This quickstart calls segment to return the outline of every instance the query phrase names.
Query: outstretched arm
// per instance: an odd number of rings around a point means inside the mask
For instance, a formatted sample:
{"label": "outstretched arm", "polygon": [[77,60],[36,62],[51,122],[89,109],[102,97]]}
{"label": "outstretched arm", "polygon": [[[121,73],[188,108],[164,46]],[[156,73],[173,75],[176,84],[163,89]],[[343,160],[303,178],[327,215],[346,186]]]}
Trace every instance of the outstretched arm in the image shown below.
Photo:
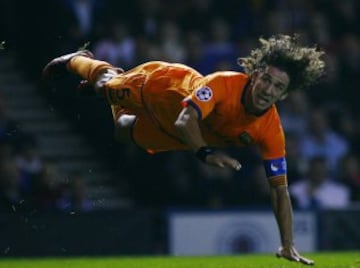
{"label": "outstretched arm", "polygon": [[216,151],[207,144],[202,136],[198,121],[198,113],[194,108],[190,106],[186,106],[181,112],[176,120],[175,125],[183,140],[201,160],[208,164],[220,167],[225,167],[227,166],[239,170],[241,167],[240,163],[235,159],[232,158],[225,154]]}
{"label": "outstretched arm", "polygon": [[196,110],[190,106],[186,106],[181,112],[176,120],[175,125],[183,140],[192,150],[195,153],[202,147],[208,146],[202,136],[200,128],[198,122],[198,115]]}
{"label": "outstretched arm", "polygon": [[272,204],[275,216],[279,227],[281,242],[281,246],[277,254],[278,257],[282,257],[292,261],[300,262],[307,265],[313,265],[314,261],[307,259],[303,257],[299,254],[294,246],[293,239],[293,215],[292,206],[289,194],[287,185],[278,185],[276,186],[271,186],[271,196]]}

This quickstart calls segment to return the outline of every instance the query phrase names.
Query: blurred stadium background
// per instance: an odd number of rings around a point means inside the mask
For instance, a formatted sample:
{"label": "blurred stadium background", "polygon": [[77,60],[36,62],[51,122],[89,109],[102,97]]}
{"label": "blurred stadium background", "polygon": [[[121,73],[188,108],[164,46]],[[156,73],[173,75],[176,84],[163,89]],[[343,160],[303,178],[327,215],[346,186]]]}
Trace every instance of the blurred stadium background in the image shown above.
{"label": "blurred stadium background", "polygon": [[289,182],[295,209],[295,235],[301,251],[338,250],[360,250],[360,160],[359,125],[360,29],[359,2],[355,0],[245,0],[241,1],[195,0],[139,0],[127,1],[105,0],[0,0],[0,40],[6,41],[5,49],[0,51],[0,256],[99,255],[145,254],[206,255],[274,251],[279,243],[271,212],[268,188],[261,162],[254,148],[231,152],[240,159],[243,169],[238,173],[206,167],[188,153],[167,153],[149,156],[133,145],[118,145],[113,141],[111,112],[103,99],[92,97],[79,97],[75,91],[78,80],[71,76],[54,89],[44,86],[41,80],[41,69],[51,58],[73,51],[87,44],[97,57],[127,69],[149,60],[162,60],[185,63],[205,74],[218,70],[242,71],[236,63],[236,57],[247,55],[257,44],[258,36],[267,37],[276,33],[300,33],[307,42],[317,44],[326,51],[327,75],[324,82],[304,92],[296,92],[278,106],[287,137]]}

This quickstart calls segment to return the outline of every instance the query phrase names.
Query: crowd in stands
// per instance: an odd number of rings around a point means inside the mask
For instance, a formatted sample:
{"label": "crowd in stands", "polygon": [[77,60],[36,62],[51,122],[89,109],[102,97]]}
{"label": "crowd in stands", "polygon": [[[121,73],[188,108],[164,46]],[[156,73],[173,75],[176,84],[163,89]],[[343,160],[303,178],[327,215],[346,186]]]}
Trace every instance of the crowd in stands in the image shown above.
{"label": "crowd in stands", "polygon": [[35,135],[23,130],[20,123],[13,120],[8,116],[4,98],[0,96],[0,211],[14,212],[19,211],[37,211],[46,212],[55,211],[74,212],[89,211],[92,205],[86,194],[86,187],[84,177],[81,173],[73,171],[73,174],[62,174],[56,164],[42,158],[39,152]]}
{"label": "crowd in stands", "polygon": [[[1,9],[6,16],[0,16],[2,23],[1,33],[10,40],[9,48],[17,52],[26,72],[33,81],[39,82],[41,69],[48,60],[56,56],[73,51],[86,44],[98,58],[127,69],[149,60],[162,60],[189,64],[204,75],[219,70],[242,71],[236,62],[237,57],[248,55],[251,49],[257,46],[259,37],[282,33],[299,33],[304,40],[326,51],[327,75],[323,82],[305,91],[292,92],[288,99],[278,106],[287,139],[288,180],[295,207],[300,209],[323,208],[345,208],[353,202],[360,202],[360,168],[359,117],[360,113],[358,84],[360,75],[359,2],[355,0],[294,0],[290,1],[274,0],[230,0],[226,1],[208,0],[181,1],[177,0],[136,0],[132,1],[94,0],[20,1],[3,1]],[[234,149],[229,152],[238,157],[243,166],[240,172],[209,167],[196,160],[192,154],[187,152],[166,153],[152,156],[147,155],[133,145],[112,145],[111,154],[115,167],[128,184],[128,194],[138,205],[159,206],[202,206],[216,208],[245,205],[270,206],[269,191],[261,161],[255,148]],[[71,186],[62,181],[54,163],[44,163],[38,156],[35,142],[27,133],[23,133],[4,114],[0,118],[1,154],[0,169],[2,190],[12,200],[21,203],[20,196],[32,193],[32,202],[44,209],[56,208],[70,211],[79,207],[83,210],[90,210],[89,204],[78,205],[69,195],[83,195],[83,182],[78,174],[69,179]],[[93,139],[94,146],[99,146],[102,129],[94,128]],[[82,116],[94,125],[100,122],[87,112]],[[105,109],[95,112],[109,118],[109,124],[111,114]],[[86,109],[86,103],[78,104],[68,99],[70,105]],[[30,10],[37,10],[36,16],[26,8],[34,5]],[[67,86],[69,91],[75,89],[75,83]],[[57,102],[57,106],[61,111],[62,103]]]}

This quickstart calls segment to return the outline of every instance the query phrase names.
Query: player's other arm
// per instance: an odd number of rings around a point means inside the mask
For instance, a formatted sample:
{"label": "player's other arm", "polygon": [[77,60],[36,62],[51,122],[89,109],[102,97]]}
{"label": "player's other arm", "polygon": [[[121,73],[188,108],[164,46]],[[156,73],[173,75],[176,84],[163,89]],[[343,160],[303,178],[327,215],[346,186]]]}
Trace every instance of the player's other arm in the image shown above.
{"label": "player's other arm", "polygon": [[300,262],[307,265],[313,265],[314,261],[301,256],[297,251],[294,245],[293,238],[293,213],[292,206],[288,189],[287,185],[278,185],[274,186],[271,186],[271,194],[272,204],[275,216],[279,227],[281,240],[281,246],[278,251],[276,255],[279,257],[283,257],[289,260],[293,261]]}
{"label": "player's other arm", "polygon": [[192,150],[195,154],[200,148],[208,146],[207,145],[202,136],[200,128],[198,122],[199,118],[198,117],[198,112],[191,106],[187,106],[183,108],[176,121],[175,125],[183,140]]}
{"label": "player's other arm", "polygon": [[314,262],[303,257],[298,253],[294,245],[293,234],[293,210],[288,189],[287,174],[287,167],[285,155],[285,136],[278,118],[277,116],[273,120],[269,121],[271,123],[264,133],[265,133],[264,137],[260,144],[263,160],[264,158],[264,166],[271,190],[271,200],[274,213],[278,226],[280,234],[281,245],[276,256],[285,258],[292,261],[300,262],[311,266]]}
{"label": "player's other arm", "polygon": [[198,121],[199,119],[198,111],[190,105],[183,108],[178,117],[175,123],[175,125],[182,139],[192,150],[199,159],[206,163],[214,166],[223,167],[230,167],[239,170],[241,167],[240,163],[235,159],[232,158],[227,155],[220,152],[209,146],[205,141],[201,133]]}
{"label": "player's other arm", "polygon": [[294,245],[293,234],[293,211],[289,193],[287,184],[286,163],[285,157],[275,158],[277,159],[265,160],[264,164],[271,190],[271,200],[274,213],[279,228],[281,245],[277,253],[277,257],[283,257],[289,260],[304,263],[302,264],[313,265],[314,262],[301,256],[297,251]]}

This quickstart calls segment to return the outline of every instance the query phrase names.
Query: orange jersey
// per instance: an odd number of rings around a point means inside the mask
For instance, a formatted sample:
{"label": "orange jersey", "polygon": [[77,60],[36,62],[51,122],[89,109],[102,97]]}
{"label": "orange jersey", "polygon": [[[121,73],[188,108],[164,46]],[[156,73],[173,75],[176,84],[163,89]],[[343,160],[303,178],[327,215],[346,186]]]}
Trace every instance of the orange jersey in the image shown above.
{"label": "orange jersey", "polygon": [[207,142],[216,146],[240,146],[254,144],[258,145],[262,155],[263,159],[272,159],[285,156],[285,142],[284,135],[277,110],[275,104],[261,116],[256,116],[248,113],[244,106],[245,98],[248,92],[247,84],[249,81],[249,77],[242,73],[227,71],[229,72],[219,72],[206,76],[204,85],[193,91],[191,95],[185,98],[183,102],[187,105],[191,105],[197,110],[199,115],[202,120],[200,124],[202,132]]}
{"label": "orange jersey", "polygon": [[[164,62],[148,62],[112,79],[106,83],[108,99],[113,105],[121,105],[140,117],[138,125],[144,120],[146,127],[139,126],[140,131],[135,134],[135,141],[145,149],[153,151],[188,149],[181,139],[174,125],[177,118],[184,105],[192,105],[198,112],[200,118],[199,122],[202,134],[205,140],[209,145],[218,147],[235,146],[241,146],[255,144],[259,146],[263,159],[273,159],[285,156],[285,145],[283,132],[276,107],[272,106],[267,112],[260,116],[255,116],[246,112],[245,108],[243,103],[249,78],[246,74],[235,72],[217,72],[204,77],[192,68],[181,64],[172,64]],[[153,130],[145,131],[152,125]],[[153,138],[148,136],[153,131]],[[148,142],[141,142],[142,138]]]}

